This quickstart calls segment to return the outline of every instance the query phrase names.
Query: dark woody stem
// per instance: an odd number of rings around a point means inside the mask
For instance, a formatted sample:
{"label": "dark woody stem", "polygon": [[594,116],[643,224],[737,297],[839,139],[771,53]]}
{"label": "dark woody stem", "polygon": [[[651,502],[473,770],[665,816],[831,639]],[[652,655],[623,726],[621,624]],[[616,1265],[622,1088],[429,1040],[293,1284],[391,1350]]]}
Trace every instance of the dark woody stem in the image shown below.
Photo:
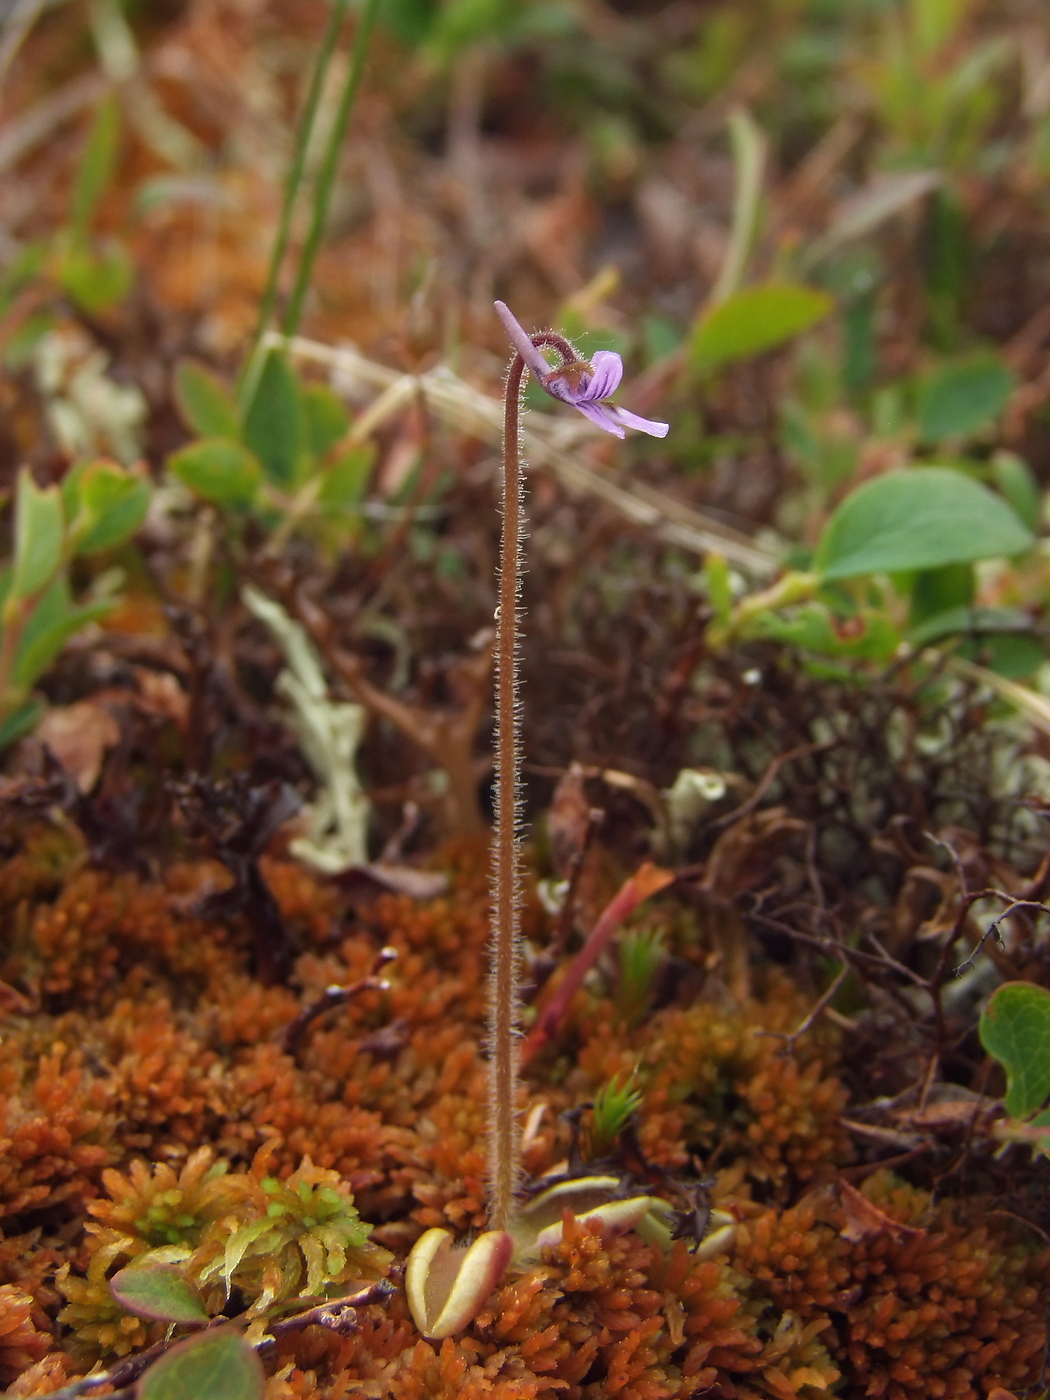
{"label": "dark woody stem", "polygon": [[[489,1020],[489,1229],[506,1230],[511,1219],[519,1173],[520,1143],[518,1096],[520,951],[519,946],[519,815],[521,750],[518,663],[518,631],[524,503],[520,424],[522,389],[527,366],[517,353],[508,372],[505,395],[503,495],[503,527],[495,651],[497,680],[496,711],[496,811],[493,851],[493,901]],[[535,346],[554,348],[562,358],[562,367],[579,359],[568,340],[553,332],[531,337]]]}

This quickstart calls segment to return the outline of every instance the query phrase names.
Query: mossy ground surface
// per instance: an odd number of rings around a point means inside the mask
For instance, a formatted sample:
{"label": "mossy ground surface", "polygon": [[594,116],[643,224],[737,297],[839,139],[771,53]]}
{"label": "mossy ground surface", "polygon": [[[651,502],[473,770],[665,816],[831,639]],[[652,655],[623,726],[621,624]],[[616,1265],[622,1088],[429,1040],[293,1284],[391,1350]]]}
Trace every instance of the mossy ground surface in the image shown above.
{"label": "mossy ground surface", "polygon": [[[39,824],[6,859],[0,891],[5,927],[15,935],[3,969],[10,982],[34,989],[34,1005],[14,1007],[5,1019],[0,1152],[0,1369],[13,1395],[36,1395],[157,1339],[164,1327],[124,1313],[104,1280],[145,1246],[199,1238],[219,1192],[264,1171],[285,1180],[306,1162],[345,1191],[398,1265],[423,1227],[442,1224],[461,1236],[484,1225],[484,1013],[488,886],[484,846],[466,843],[442,853],[449,890],[430,902],[386,894],[361,902],[276,855],[262,865],[298,951],[291,987],[264,984],[252,974],[250,934],[239,919],[219,923],[195,911],[224,875],[207,861],[174,864],[154,878],[93,868],[74,830]],[[711,1201],[739,1221],[728,1250],[701,1260],[683,1238],[667,1255],[632,1233],[606,1243],[574,1223],[537,1266],[512,1271],[465,1334],[439,1344],[420,1338],[400,1292],[365,1308],[345,1335],[317,1325],[282,1338],[269,1361],[268,1400],[284,1397],[662,1397],[985,1396],[995,1384],[1017,1391],[1035,1382],[1043,1357],[1050,1249],[1014,1215],[979,1203],[941,1198],[875,1165],[846,1129],[848,1033],[820,1022],[785,1051],[783,1036],[803,1022],[811,1003],[783,970],[756,958],[745,998],[728,990],[717,945],[672,891],[646,917],[662,930],[684,992],[629,1023],[600,979],[577,996],[561,1035],[530,1062],[525,1079],[532,1120],[525,1160],[531,1178],[558,1167],[571,1143],[563,1112],[589,1100],[613,1076],[632,1071],[642,1096],[636,1139],[656,1190],[711,1172]],[[395,950],[387,991],[369,990],[311,1023],[291,1053],[282,1032],[327,987],[365,977],[384,944]],[[206,1169],[220,1159],[230,1174],[207,1185]],[[535,935],[545,916],[531,903],[526,915]]]}

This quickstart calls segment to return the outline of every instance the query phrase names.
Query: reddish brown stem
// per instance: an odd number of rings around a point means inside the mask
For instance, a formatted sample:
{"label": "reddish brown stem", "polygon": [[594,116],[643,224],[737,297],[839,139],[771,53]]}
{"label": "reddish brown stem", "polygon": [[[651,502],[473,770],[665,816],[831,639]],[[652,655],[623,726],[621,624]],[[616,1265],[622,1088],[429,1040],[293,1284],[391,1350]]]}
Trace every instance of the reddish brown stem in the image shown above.
{"label": "reddish brown stem", "polygon": [[[502,501],[503,523],[495,651],[497,677],[496,710],[496,815],[493,848],[493,912],[489,1020],[489,1229],[505,1231],[512,1215],[520,1162],[520,1127],[518,1115],[519,1011],[519,801],[521,753],[518,687],[518,627],[521,549],[524,506],[520,434],[521,394],[527,366],[517,353],[508,372],[505,392],[504,459]],[[555,348],[566,365],[578,358],[568,341],[552,332],[531,337],[535,345]]]}
{"label": "reddish brown stem", "polygon": [[529,1038],[525,1052],[529,1058],[558,1032],[572,999],[581,986],[586,975],[629,914],[642,902],[666,887],[676,878],[674,872],[660,868],[646,861],[623,885],[607,906],[592,929],[584,945],[553,994]]}

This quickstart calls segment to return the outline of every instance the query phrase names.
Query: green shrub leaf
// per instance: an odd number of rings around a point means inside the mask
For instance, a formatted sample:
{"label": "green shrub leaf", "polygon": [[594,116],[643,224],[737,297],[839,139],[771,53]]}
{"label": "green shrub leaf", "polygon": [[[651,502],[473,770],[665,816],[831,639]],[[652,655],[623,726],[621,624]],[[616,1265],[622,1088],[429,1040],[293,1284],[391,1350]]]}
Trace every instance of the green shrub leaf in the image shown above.
{"label": "green shrub leaf", "polygon": [[261,1363],[251,1347],[239,1333],[224,1327],[189,1339],[173,1347],[142,1375],[137,1388],[137,1400],[260,1400],[264,1387],[264,1376]]}
{"label": "green shrub leaf", "polygon": [[350,449],[336,459],[325,473],[319,496],[320,505],[335,514],[340,510],[360,505],[366,495],[375,459],[375,451],[373,445],[367,444]]}
{"label": "green shrub leaf", "polygon": [[28,599],[46,586],[61,564],[65,523],[61,493],[56,485],[41,490],[36,484],[27,468],[22,468],[17,480],[15,506],[15,545],[10,597],[14,599]]}
{"label": "green shrub leaf", "polygon": [[1015,982],[1002,985],[990,997],[981,1014],[979,1032],[984,1049],[1004,1066],[1007,1076],[1006,1110],[1014,1118],[1024,1118],[1038,1110],[1050,1094],[1050,992],[1031,983]]}
{"label": "green shrub leaf", "polygon": [[75,176],[70,222],[74,239],[81,240],[86,236],[100,199],[114,172],[118,153],[120,130],[120,111],[115,97],[111,94],[104,98],[97,111]]}
{"label": "green shrub leaf", "polygon": [[1034,531],[1038,526],[1041,501],[1040,487],[1028,463],[1014,453],[1003,450],[996,453],[992,460],[992,471],[995,484],[1000,492],[1028,528]]}
{"label": "green shrub leaf", "polygon": [[167,462],[168,469],[200,496],[232,511],[247,509],[253,504],[262,481],[262,467],[256,456],[241,443],[225,437],[215,437],[198,441],[171,455]]}
{"label": "green shrub leaf", "polygon": [[699,367],[712,368],[750,357],[779,346],[810,328],[830,313],[834,306],[833,299],[824,291],[804,284],[779,281],[773,281],[739,290],[702,316],[693,333],[691,348],[694,361]]}
{"label": "green shrub leaf", "polygon": [[294,482],[297,474],[301,435],[300,428],[300,398],[298,382],[284,355],[277,349],[270,349],[267,353],[245,420],[244,435],[246,443],[258,458],[268,479],[279,487],[290,487]]}
{"label": "green shrub leaf", "polygon": [[990,356],[983,357],[940,367],[922,381],[919,386],[916,405],[920,436],[923,442],[935,443],[944,439],[968,437],[998,416],[1005,406],[1014,385],[1013,374],[1003,362]]}
{"label": "green shrub leaf", "polygon": [[190,359],[181,359],[176,368],[174,386],[175,398],[183,418],[189,427],[201,437],[221,437],[240,439],[241,426],[234,398],[225,384],[214,374],[198,362]]}
{"label": "green shrub leaf", "polygon": [[12,670],[12,677],[17,687],[24,690],[30,688],[58,656],[68,640],[87,624],[105,615],[115,604],[112,598],[80,606],[73,605],[67,580],[64,574],[60,574],[34,607],[23,629]]}
{"label": "green shrub leaf", "polygon": [[962,638],[956,649],[956,654],[964,659],[976,662],[991,671],[1009,680],[1018,681],[1029,680],[1047,660],[1045,645],[1037,637],[991,632],[980,638]]}
{"label": "green shrub leaf", "polygon": [[751,626],[752,636],[779,641],[795,647],[832,657],[852,657],[888,661],[896,651],[900,638],[889,618],[871,610],[848,620],[836,618],[822,602],[818,601],[782,614],[770,611],[757,616]]}
{"label": "green shrub leaf", "polygon": [[135,267],[126,249],[116,241],[109,241],[102,249],[96,250],[78,245],[69,249],[58,262],[56,276],[62,288],[82,310],[94,314],[120,302],[130,289],[134,279]]}
{"label": "green shrub leaf", "polygon": [[1031,545],[1034,537],[1008,505],[988,489],[962,473],[946,467],[929,467],[892,473],[863,484],[843,501],[826,525],[816,554],[816,567],[823,580],[845,579],[878,572],[890,573],[938,568],[945,565],[1020,553]]}
{"label": "green shrub leaf", "polygon": [[312,385],[303,390],[301,402],[306,450],[315,456],[322,457],[347,434],[350,424],[349,414],[342,401],[333,391],[322,385]]}
{"label": "green shrub leaf", "polygon": [[971,634],[979,637],[995,633],[1023,634],[1032,632],[1032,618],[1022,609],[957,605],[933,614],[908,631],[907,640],[917,648],[956,634]]}
{"label": "green shrub leaf", "polygon": [[130,473],[111,461],[100,459],[77,468],[63,483],[63,495],[73,527],[73,543],[75,554],[85,555],[116,547],[134,535],[144,521],[151,499],[150,483],[144,477]]}
{"label": "green shrub leaf", "polygon": [[131,1264],[121,1270],[109,1280],[110,1290],[116,1300],[129,1311],[139,1316],[174,1323],[208,1322],[209,1317],[198,1291],[191,1281],[174,1265],[158,1263]]}
{"label": "green shrub leaf", "polygon": [[31,730],[42,715],[43,707],[38,701],[30,699],[25,701],[0,721],[0,751]]}

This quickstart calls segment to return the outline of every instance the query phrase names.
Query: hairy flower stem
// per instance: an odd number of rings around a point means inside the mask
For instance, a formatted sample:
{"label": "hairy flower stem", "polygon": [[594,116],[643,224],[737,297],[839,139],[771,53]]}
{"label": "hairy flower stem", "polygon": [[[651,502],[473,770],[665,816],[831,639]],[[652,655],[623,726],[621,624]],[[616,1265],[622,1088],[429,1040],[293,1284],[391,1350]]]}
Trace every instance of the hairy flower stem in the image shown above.
{"label": "hairy flower stem", "polygon": [[[507,375],[504,419],[501,570],[495,648],[497,680],[496,713],[496,816],[493,846],[493,914],[489,1022],[489,1230],[506,1231],[513,1213],[520,1158],[520,1126],[518,1116],[519,1005],[519,810],[521,750],[518,663],[518,632],[524,504],[520,419],[526,366],[521,354],[516,354]],[[555,349],[567,365],[579,360],[568,340],[553,332],[532,336],[533,345]]]}

